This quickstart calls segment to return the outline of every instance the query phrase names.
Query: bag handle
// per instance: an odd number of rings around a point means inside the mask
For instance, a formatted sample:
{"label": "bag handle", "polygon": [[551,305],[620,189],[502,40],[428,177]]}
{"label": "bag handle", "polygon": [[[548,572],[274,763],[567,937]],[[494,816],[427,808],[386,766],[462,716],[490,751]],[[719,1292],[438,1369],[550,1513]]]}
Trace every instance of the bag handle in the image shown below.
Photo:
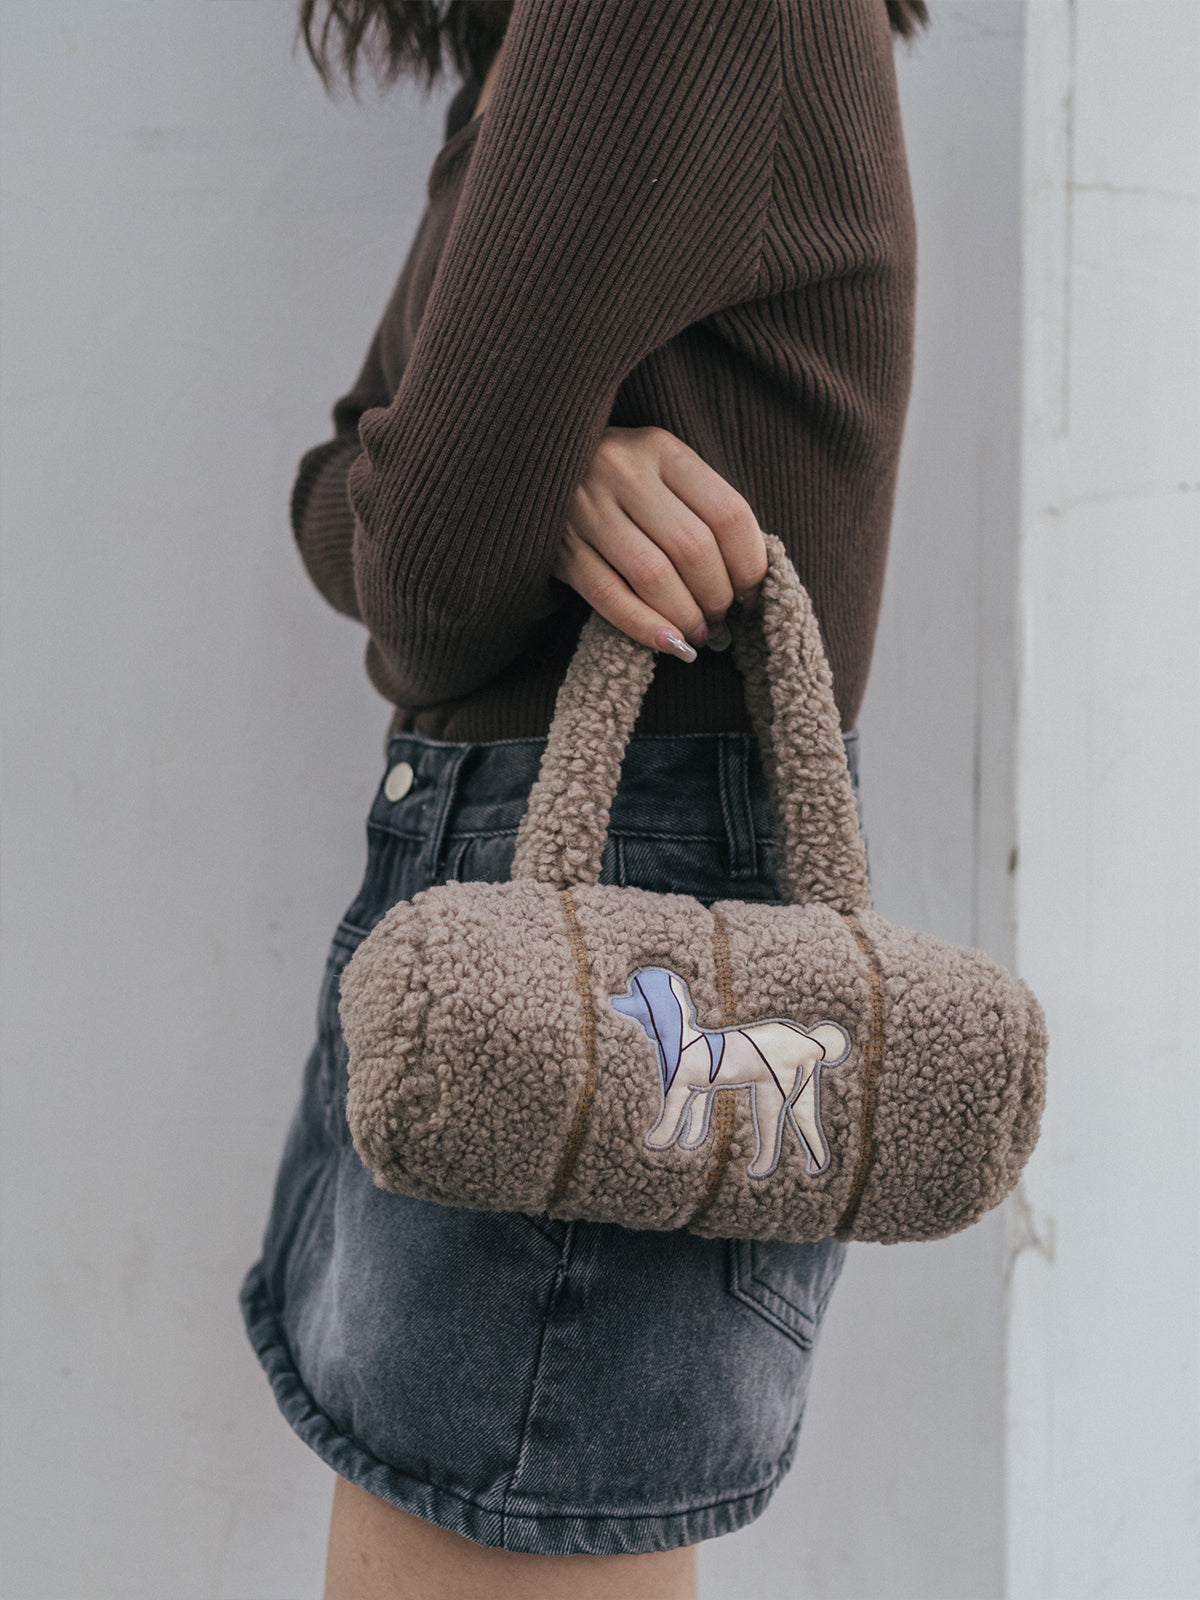
{"label": "bag handle", "polygon": [[[764,533],[769,565],[755,612],[730,614],[733,656],[744,680],[747,706],[761,750],[777,832],[777,872],[781,896],[786,903],[824,902],[844,914],[871,906],[865,855],[829,667],[812,604],[779,537]],[[613,799],[628,742],[658,657],[593,610],[586,621],[559,691],[545,750],[518,832],[511,876],[563,887],[597,883]]]}

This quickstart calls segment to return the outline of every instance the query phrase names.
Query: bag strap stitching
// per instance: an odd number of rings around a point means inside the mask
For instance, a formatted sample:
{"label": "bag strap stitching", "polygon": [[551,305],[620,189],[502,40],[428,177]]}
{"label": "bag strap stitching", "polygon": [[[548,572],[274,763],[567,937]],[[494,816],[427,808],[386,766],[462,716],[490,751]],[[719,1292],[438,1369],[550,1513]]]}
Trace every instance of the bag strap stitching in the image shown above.
{"label": "bag strap stitching", "polygon": [[[711,1210],[730,1164],[732,1139],[735,1124],[736,1092],[733,1088],[721,1088],[714,1093],[713,1122],[715,1134],[715,1156],[707,1187],[699,1205],[686,1224],[691,1227]],[[718,914],[710,910],[713,923],[713,945],[717,990],[721,1002],[723,1026],[730,1026],[736,1023],[736,1005],[733,991],[731,955],[726,930]]]}
{"label": "bag strap stitching", "polygon": [[874,1161],[875,1151],[874,1126],[879,1096],[879,1079],[882,1067],[884,1040],[884,1003],[882,977],[875,951],[854,914],[842,914],[844,919],[867,962],[871,1004],[870,1022],[863,1071],[859,1154],[847,1203],[835,1227],[834,1236],[843,1241],[850,1240]]}

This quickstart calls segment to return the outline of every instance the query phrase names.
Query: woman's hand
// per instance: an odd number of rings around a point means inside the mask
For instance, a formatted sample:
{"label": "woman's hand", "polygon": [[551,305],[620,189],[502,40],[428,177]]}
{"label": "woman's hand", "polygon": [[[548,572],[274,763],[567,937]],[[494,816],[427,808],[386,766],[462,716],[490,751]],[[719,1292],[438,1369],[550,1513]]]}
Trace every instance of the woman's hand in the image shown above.
{"label": "woman's hand", "polygon": [[729,641],[721,626],[728,608],[735,600],[749,610],[768,566],[763,534],[747,501],[680,438],[657,426],[634,428],[608,427],[568,509],[567,530],[553,572],[613,624],[643,644],[694,661],[697,647],[711,640],[718,649]]}

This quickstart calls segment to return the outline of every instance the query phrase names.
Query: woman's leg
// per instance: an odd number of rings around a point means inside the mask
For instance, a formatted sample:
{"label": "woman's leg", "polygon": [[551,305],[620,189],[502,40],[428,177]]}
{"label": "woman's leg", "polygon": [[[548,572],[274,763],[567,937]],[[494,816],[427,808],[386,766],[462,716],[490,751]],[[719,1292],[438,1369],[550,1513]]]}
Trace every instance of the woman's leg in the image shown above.
{"label": "woman's leg", "polygon": [[336,1479],[330,1528],[324,1600],[482,1600],[629,1600],[696,1600],[695,1546],[642,1555],[532,1555],[486,1547],[403,1511],[340,1478]]}

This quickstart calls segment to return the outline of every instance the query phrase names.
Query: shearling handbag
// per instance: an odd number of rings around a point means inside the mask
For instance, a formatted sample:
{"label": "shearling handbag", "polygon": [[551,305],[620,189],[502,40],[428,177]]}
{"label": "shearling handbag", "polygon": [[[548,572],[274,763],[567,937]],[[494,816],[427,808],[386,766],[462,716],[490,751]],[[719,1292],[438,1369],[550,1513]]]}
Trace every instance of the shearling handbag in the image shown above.
{"label": "shearling handbag", "polygon": [[593,612],[585,624],[559,694],[540,769],[519,828],[510,882],[445,882],[392,907],[358,948],[341,978],[340,1013],[349,1054],[347,1116],[355,1148],[380,1188],[450,1205],[619,1223],[634,1229],[688,1229],[705,1236],[806,1241],[829,1236],[887,1242],[945,1237],[975,1222],[1011,1190],[1036,1142],[1043,1103],[1047,1041],[1042,1008],[1026,984],[985,955],[888,922],[871,910],[864,852],[827,661],[810,601],[778,537],[767,534],[769,567],[755,613],[731,617],[732,645],[769,783],[782,904],[717,901],[597,883],[620,764],[657,656]]}

